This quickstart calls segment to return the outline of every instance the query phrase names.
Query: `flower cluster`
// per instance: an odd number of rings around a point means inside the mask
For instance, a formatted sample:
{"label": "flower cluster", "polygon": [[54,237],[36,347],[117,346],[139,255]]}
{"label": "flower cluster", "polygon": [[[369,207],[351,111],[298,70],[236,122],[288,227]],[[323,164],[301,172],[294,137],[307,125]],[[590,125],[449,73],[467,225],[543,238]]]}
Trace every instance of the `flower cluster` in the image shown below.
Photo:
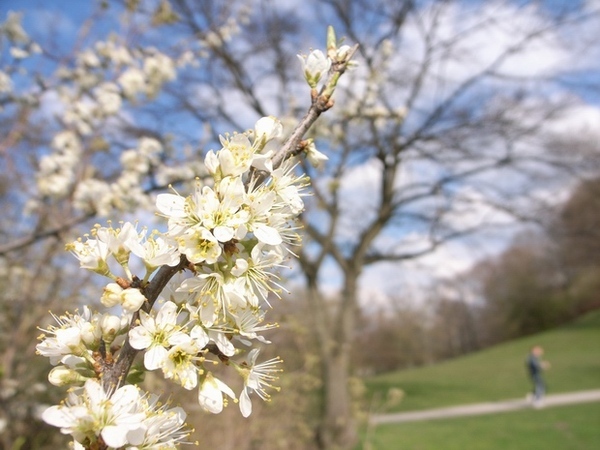
{"label": "flower cluster", "polygon": [[[113,35],[81,50],[70,59],[65,59],[52,75],[44,79],[42,91],[36,94],[40,102],[50,101],[61,117],[49,151],[40,158],[36,182],[40,199],[59,201],[70,198],[76,209],[86,213],[108,216],[115,210],[131,211],[137,208],[149,209],[148,195],[143,191],[150,175],[153,182],[163,185],[176,181],[189,180],[205,174],[200,164],[179,164],[175,167],[165,164],[164,159],[170,148],[170,137],[152,133],[152,136],[135,136],[138,142],[131,142],[120,158],[114,158],[102,169],[93,163],[103,158],[102,154],[111,150],[111,140],[130,134],[120,126],[129,121],[129,115],[147,102],[157,99],[166,85],[175,80],[182,71],[199,63],[200,50],[190,45],[167,54],[152,46],[130,46],[125,39]],[[10,88],[10,77],[5,79],[0,69],[0,92]],[[40,207],[43,203],[31,201],[30,208]],[[105,177],[111,177],[108,183]]]}
{"label": "flower cluster", "polygon": [[82,388],[72,388],[64,404],[50,407],[43,412],[42,417],[47,423],[60,428],[62,433],[74,436],[74,449],[83,449],[95,443],[102,442],[110,448],[118,449],[123,448],[134,450],[160,450],[176,449],[178,444],[186,441],[188,434],[184,429],[186,414],[180,407],[170,408],[160,404],[156,397],[141,393],[139,389],[132,385],[123,386],[110,393],[105,392],[98,380],[88,379]]}
{"label": "flower cluster", "polygon": [[55,91],[59,107],[62,111],[62,130],[57,133],[51,143],[52,152],[41,158],[37,178],[37,184],[40,195],[48,198],[59,199],[72,195],[77,209],[90,213],[98,212],[102,215],[108,215],[112,209],[127,210],[134,206],[149,207],[142,201],[145,197],[142,186],[146,175],[156,170],[160,176],[160,158],[164,151],[162,143],[158,139],[142,136],[136,146],[123,152],[120,159],[121,175],[111,183],[101,180],[95,170],[87,171],[82,178],[81,167],[84,150],[98,153],[107,150],[109,144],[101,135],[109,136],[105,128],[114,128],[117,119],[128,105],[133,108],[141,99],[152,99],[157,96],[165,84],[175,79],[179,70],[195,62],[193,56],[186,55],[180,59],[173,58],[152,47],[130,49],[113,37],[105,41],[101,41],[77,54],[71,66],[63,65],[57,70],[55,76],[59,85]]}
{"label": "flower cluster", "polygon": [[[98,299],[108,312],[95,312],[86,306],[82,313],[53,315],[56,324],[45,327],[36,351],[49,359],[53,367],[48,380],[56,386],[72,386],[64,403],[50,407],[41,415],[45,421],[73,437],[75,449],[171,449],[187,439],[182,409],[160,406],[157,399],[132,385],[147,371],[155,371],[187,390],[196,390],[199,404],[206,411],[219,414],[230,400],[238,404],[244,418],[252,414],[252,395],[267,401],[281,370],[279,357],[258,363],[260,350],[254,343],[269,344],[263,334],[277,325],[264,322],[271,295],[278,296],[281,290],[276,272],[300,242],[295,218],[304,210],[303,191],[310,180],[297,172],[292,156],[303,154],[316,166],[327,159],[304,134],[320,114],[332,106],[331,95],[353,52],[328,47],[328,56],[313,52],[303,68],[311,90],[311,111],[283,143],[283,126],[275,117],[262,117],[250,131],[220,137],[221,149],[206,153],[203,168],[207,181],[198,179],[190,196],[164,192],[156,197],[157,214],[167,220],[165,231],[150,231],[130,222],[123,222],[117,227],[96,225],[88,235],[66,245],[83,268],[109,279]],[[82,153],[81,139],[100,121],[118,112],[121,101],[141,95],[152,96],[157,88],[174,76],[170,63],[158,50],[150,53],[140,66],[127,49],[109,41],[79,55],[76,69],[63,76],[77,79],[81,88],[89,77],[100,76],[84,89],[94,99],[69,105],[70,129],[56,135],[52,145],[55,152],[41,163],[42,180],[53,174],[67,181],[55,180],[44,189],[59,196],[72,187],[69,174]],[[141,175],[160,162],[162,147],[160,141],[142,137],[137,148],[122,153],[121,166],[140,175],[116,184],[126,191],[139,188]],[[93,202],[108,184],[98,180],[98,185],[87,186],[88,194],[82,195],[83,182],[73,196],[78,203]],[[221,379],[216,369],[221,365],[232,367],[241,378],[239,394]],[[104,67],[109,61],[119,72],[116,82],[105,82],[97,68]],[[132,364],[139,354],[140,366]],[[89,210],[98,210],[97,202]],[[314,87],[323,84],[319,93]]]}
{"label": "flower cluster", "polygon": [[10,55],[10,62],[1,61],[4,63],[0,68],[0,112],[4,109],[5,104],[12,102],[34,103],[30,93],[18,95],[15,91],[15,84],[14,79],[18,76],[27,75],[27,70],[20,63],[25,59],[33,55],[41,52],[41,48],[26,32],[21,24],[22,14],[17,12],[9,11],[4,22],[0,22],[0,52],[5,56]]}
{"label": "flower cluster", "polygon": [[[264,323],[265,307],[269,305],[269,295],[280,291],[275,270],[285,262],[292,246],[300,243],[294,218],[304,209],[302,196],[309,179],[295,174],[294,163],[288,160],[274,170],[271,163],[272,147],[282,136],[282,124],[272,116],[258,120],[253,130],[221,138],[222,149],[206,154],[205,165],[215,182],[209,185],[198,182],[193,192],[187,197],[174,193],[159,194],[156,201],[158,212],[169,222],[166,232],[139,230],[136,224],[125,222],[118,227],[97,225],[89,234],[67,246],[83,268],[109,278],[100,298],[100,303],[111,311],[103,314],[84,308],[83,313],[54,316],[56,323],[44,329],[36,350],[54,365],[48,379],[55,385],[84,385],[84,389],[72,389],[65,405],[51,407],[43,416],[47,422],[60,427],[82,445],[101,439],[110,447],[153,448],[151,443],[182,439],[181,414],[166,415],[163,419],[168,423],[145,427],[138,425],[156,421],[158,416],[135,387],[121,386],[110,395],[104,393],[99,383],[114,366],[124,342],[143,354],[143,370],[162,372],[163,376],[189,390],[197,389],[199,404],[207,411],[219,414],[230,399],[238,403],[243,417],[252,413],[251,393],[266,401],[279,371],[279,357],[258,364],[258,348],[251,349],[253,342],[268,343],[262,333],[277,325]],[[213,368],[221,362],[233,367],[243,380],[240,396],[219,378]],[[172,277],[159,298],[150,293],[160,270],[172,267]],[[142,262],[145,269],[143,277],[134,276],[132,256]],[[237,356],[249,350],[248,357],[237,362]],[[165,430],[175,433],[174,439]]]}

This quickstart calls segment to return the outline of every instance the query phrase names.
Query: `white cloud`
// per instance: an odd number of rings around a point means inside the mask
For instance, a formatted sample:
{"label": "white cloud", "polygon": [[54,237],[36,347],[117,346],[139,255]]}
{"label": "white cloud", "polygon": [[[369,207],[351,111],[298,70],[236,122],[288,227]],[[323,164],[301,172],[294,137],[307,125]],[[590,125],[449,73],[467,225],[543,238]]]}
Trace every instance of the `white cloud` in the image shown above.
{"label": "white cloud", "polygon": [[572,135],[576,136],[582,134],[595,136],[596,140],[600,138],[600,108],[594,105],[581,103],[577,103],[569,108],[556,119],[547,121],[544,125],[548,131],[560,135]]}
{"label": "white cloud", "polygon": [[[417,76],[421,77],[422,87],[408,118],[408,124],[419,123],[421,111],[429,111],[469,78],[477,76],[496,62],[492,72],[501,74],[501,78],[490,77],[478,81],[478,87],[471,86],[486,96],[504,91],[508,80],[519,84],[528,79],[539,77],[537,82],[526,85],[530,92],[537,91],[544,96],[557,87],[548,82],[553,77],[578,67],[600,67],[600,55],[594,57],[600,48],[596,43],[599,20],[591,20],[585,23],[568,23],[560,27],[548,27],[546,11],[531,4],[519,6],[511,2],[498,0],[481,2],[454,2],[430,4],[409,18],[403,30],[402,41],[392,43],[394,52],[382,65],[389,78],[391,83],[386,92],[386,100],[390,103],[404,104],[409,97],[411,82],[401,86],[397,80],[414,80]],[[434,42],[428,52],[425,43],[428,34]],[[426,63],[428,69],[423,73],[419,72]],[[572,39],[576,33],[578,39]]]}
{"label": "white cloud", "polygon": [[488,1],[477,4],[455,3],[446,10],[446,16],[440,22],[438,33],[442,40],[455,43],[447,54],[450,58],[445,68],[450,78],[463,79],[471,73],[476,73],[489,66],[505,54],[499,69],[506,75],[525,77],[556,74],[570,58],[567,44],[557,30],[548,27],[542,10],[531,4],[524,6],[502,1]]}

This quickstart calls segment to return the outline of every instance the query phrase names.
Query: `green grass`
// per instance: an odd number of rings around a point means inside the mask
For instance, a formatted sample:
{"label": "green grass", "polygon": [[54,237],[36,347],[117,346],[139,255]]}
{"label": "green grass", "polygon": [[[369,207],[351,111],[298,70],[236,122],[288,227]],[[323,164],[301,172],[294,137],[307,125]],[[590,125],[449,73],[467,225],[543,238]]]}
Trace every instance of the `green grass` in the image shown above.
{"label": "green grass", "polygon": [[[462,357],[431,366],[380,375],[365,380],[370,395],[373,400],[373,412],[407,411],[462,404],[493,401],[523,397],[530,389],[524,362],[530,347],[535,344],[541,344],[546,352],[544,357],[552,364],[545,376],[548,385],[549,393],[553,393],[600,388],[600,311],[596,311],[569,325],[547,332],[513,341]],[[392,387],[404,390],[405,397],[398,405],[381,409],[382,400]]]}
{"label": "green grass", "polygon": [[482,416],[378,426],[370,436],[369,445],[361,448],[373,450],[565,450],[581,450],[600,449],[600,403],[584,404],[558,407],[539,410],[523,410],[515,412]]}
{"label": "green grass", "polygon": [[[545,358],[553,365],[546,375],[549,392],[554,393],[600,388],[600,311],[596,311],[571,324],[552,331],[517,340],[440,364],[382,375],[365,380],[373,402],[373,412],[406,411],[523,397],[531,389],[523,363],[530,347],[535,344],[542,345],[546,351]],[[451,450],[455,449],[484,450],[534,450],[585,449],[600,448],[600,402],[535,410],[531,409],[499,414],[377,426],[367,433],[368,444],[360,448],[374,450]],[[397,405],[386,408],[378,407],[391,388],[403,389],[405,398]]]}

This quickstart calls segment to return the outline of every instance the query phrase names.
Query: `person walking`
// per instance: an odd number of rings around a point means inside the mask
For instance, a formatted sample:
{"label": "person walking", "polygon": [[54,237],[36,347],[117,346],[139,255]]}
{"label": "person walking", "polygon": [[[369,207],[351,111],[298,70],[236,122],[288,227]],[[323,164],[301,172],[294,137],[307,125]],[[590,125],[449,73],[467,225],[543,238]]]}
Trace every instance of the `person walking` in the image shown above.
{"label": "person walking", "polygon": [[531,349],[526,361],[527,369],[533,384],[533,392],[531,396],[527,396],[532,399],[532,403],[535,408],[539,408],[543,407],[546,390],[546,385],[543,376],[543,371],[549,368],[549,362],[541,360],[544,353],[543,347],[536,345],[531,348]]}

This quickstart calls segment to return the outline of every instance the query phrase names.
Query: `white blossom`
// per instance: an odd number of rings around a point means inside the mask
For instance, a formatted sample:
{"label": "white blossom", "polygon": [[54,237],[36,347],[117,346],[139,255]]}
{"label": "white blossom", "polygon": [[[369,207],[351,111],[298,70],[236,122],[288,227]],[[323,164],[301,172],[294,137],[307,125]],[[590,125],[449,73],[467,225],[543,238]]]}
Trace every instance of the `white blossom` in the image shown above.
{"label": "white blossom", "polygon": [[106,344],[110,345],[114,341],[115,337],[119,334],[126,324],[127,323],[123,323],[123,317],[116,316],[111,314],[106,313],[101,316],[100,322],[100,328],[102,335],[102,339]]}
{"label": "white blossom", "polygon": [[64,357],[74,354],[79,355],[83,354],[89,350],[82,344],[80,331],[73,327],[68,328],[62,328],[45,330],[48,334],[52,334],[55,336],[45,338],[41,343],[36,346],[37,353],[43,356],[49,357],[51,364],[55,365],[62,361]]}
{"label": "white blossom", "polygon": [[72,151],[75,153],[80,153],[82,148],[80,140],[76,133],[71,130],[63,130],[55,135],[52,140],[51,146],[56,150],[68,151]]}
{"label": "white blossom", "polygon": [[240,394],[239,405],[241,413],[244,417],[248,417],[252,411],[252,404],[250,398],[250,394],[254,392],[262,399],[266,401],[270,399],[270,395],[266,392],[266,388],[279,389],[270,384],[274,381],[278,379],[277,373],[281,373],[281,369],[277,366],[282,362],[279,358],[274,358],[256,365],[256,359],[259,353],[259,349],[254,349],[250,351],[248,358],[249,362],[240,365],[236,367],[238,371],[244,379],[244,388]]}
{"label": "white blossom", "polygon": [[222,251],[218,240],[209,230],[203,227],[197,226],[187,230],[183,235],[177,238],[179,245],[179,251],[186,256],[189,262],[196,264],[203,262],[210,264],[216,263]]}
{"label": "white blossom", "polygon": [[142,427],[136,431],[136,445],[128,447],[129,450],[177,450],[179,444],[190,443],[186,441],[189,435],[188,431],[184,429],[186,416],[185,412],[181,407],[169,408],[165,405],[161,405],[158,401],[158,397],[154,396],[147,403],[145,409],[146,417],[142,423]]}
{"label": "white blossom", "polygon": [[281,137],[283,133],[283,128],[281,122],[276,118],[272,116],[268,116],[260,119],[256,122],[254,130],[255,140],[259,142],[259,147],[262,148],[267,142]]}
{"label": "white blossom", "polygon": [[5,22],[1,24],[0,28],[7,36],[12,42],[17,43],[26,43],[29,41],[29,37],[23,28],[21,24],[22,17],[22,13],[18,12],[9,11],[7,14],[7,18]]}
{"label": "white blossom", "polygon": [[105,286],[101,299],[101,303],[108,308],[111,308],[115,306],[120,304],[122,301],[121,295],[122,295],[124,289],[120,285],[116,283],[110,283]]}
{"label": "white blossom", "polygon": [[11,47],[10,49],[10,53],[13,58],[18,59],[22,59],[26,58],[30,55],[28,51],[24,49],[16,47]]}
{"label": "white blossom", "polygon": [[132,62],[132,58],[131,54],[127,48],[112,41],[101,41],[96,43],[95,47],[98,54],[99,55],[112,61],[117,67],[126,65],[130,65]]}
{"label": "white blossom", "polygon": [[0,70],[0,93],[10,93],[13,89],[13,84],[11,79],[9,75],[4,72],[5,71]]}
{"label": "white blossom", "polygon": [[293,173],[294,165],[284,163],[272,173],[271,182],[267,188],[277,193],[277,197],[276,204],[283,210],[289,210],[290,216],[295,216],[304,210],[304,203],[302,199],[302,190],[306,185],[307,179],[303,177],[298,177]]}
{"label": "white blossom", "polygon": [[176,449],[179,444],[187,443],[188,432],[184,429],[186,414],[180,407],[169,408],[167,404],[161,404],[157,397],[142,393],[137,387],[130,385],[123,386],[107,394],[97,380],[91,379],[86,381],[83,388],[71,390],[65,402],[57,406],[51,406],[42,412],[42,419],[47,423],[61,428],[61,432],[72,435],[74,439],[74,448],[84,448],[83,443],[87,445],[101,443],[100,438],[110,448],[121,448],[145,450],[155,450]]}
{"label": "white blossom", "polygon": [[336,49],[336,57],[338,61],[344,61],[348,56],[352,48],[348,45],[343,45]]}
{"label": "white blossom", "polygon": [[95,68],[100,66],[101,62],[97,55],[94,51],[90,49],[86,49],[77,55],[77,63],[80,65],[85,66],[89,68]]}
{"label": "white blossom", "polygon": [[131,346],[136,349],[141,350],[145,350],[144,357],[144,366],[149,370],[155,370],[160,368],[167,356],[167,349],[171,346],[187,340],[186,335],[177,324],[177,305],[170,301],[163,304],[155,317],[143,311],[140,311],[140,324],[129,331],[129,337]]}
{"label": "white blossom", "polygon": [[328,71],[331,65],[330,59],[320,50],[313,50],[308,56],[298,55],[298,57],[302,63],[304,75],[307,82],[311,88],[315,88],[321,79]]}
{"label": "white blossom", "polygon": [[251,166],[254,154],[254,149],[248,137],[244,134],[235,134],[229,140],[221,137],[222,149],[218,152],[218,156],[215,157],[214,153],[209,152],[206,157],[206,162],[212,173],[216,173],[217,161],[221,176],[238,176],[247,171]]}
{"label": "white blossom", "polygon": [[95,232],[97,239],[105,243],[112,255],[120,264],[124,264],[128,261],[132,246],[137,245],[143,237],[143,233],[138,233],[135,225],[130,222],[124,222],[119,228],[107,227],[98,227]]}
{"label": "white blossom", "polygon": [[49,357],[51,365],[55,365],[66,362],[68,357],[75,356],[90,359],[91,351],[97,347],[101,334],[98,314],[92,314],[87,305],[81,314],[67,314],[60,316],[53,315],[54,320],[57,322],[58,326],[51,325],[46,329],[41,329],[45,334],[40,337],[41,341],[36,347],[36,352],[43,356]]}
{"label": "white blossom", "polygon": [[[113,161],[115,167],[92,169],[87,157],[96,158],[100,152],[115,153],[109,143],[119,133],[102,137],[125,105],[133,107],[158,95],[164,84],[176,78],[178,65],[190,63],[196,50],[187,50],[181,57],[167,55],[155,48],[125,47],[116,36],[76,54],[75,64],[58,68],[55,75],[63,86],[57,89],[63,130],[54,135],[49,154],[41,158],[36,179],[41,201],[71,199],[74,207],[88,214],[102,215],[150,207],[147,190],[167,180],[180,183],[198,175],[192,194],[162,193],[156,197],[156,208],[167,223],[166,231],[137,230],[137,222],[119,222],[119,227],[95,225],[90,234],[67,245],[82,267],[110,278],[100,296],[100,303],[111,312],[93,313],[85,306],[82,314],[53,316],[57,324],[46,327],[35,350],[54,366],[48,375],[51,384],[72,386],[65,401],[42,412],[43,420],[72,436],[74,449],[103,447],[130,450],[170,450],[186,442],[185,413],[181,408],[169,408],[129,383],[142,372],[160,369],[163,376],[189,390],[197,388],[199,405],[210,413],[221,413],[229,398],[238,402],[233,390],[207,368],[220,363],[234,367],[244,382],[238,404],[244,418],[252,413],[251,393],[267,401],[280,367],[279,357],[257,364],[258,349],[251,349],[246,360],[240,363],[241,345],[251,346],[254,342],[269,343],[261,334],[277,325],[264,322],[270,294],[280,295],[277,272],[291,246],[300,243],[295,220],[304,208],[302,197],[309,178],[297,175],[298,165],[289,157],[274,171],[273,157],[282,143],[283,125],[275,116],[261,117],[250,130],[220,136],[221,148],[184,167],[164,164],[163,157],[170,156],[172,140],[143,136]],[[307,83],[314,89],[330,69],[331,60],[317,49],[301,59]],[[10,38],[27,44],[8,49],[18,56],[35,50],[20,26],[20,16],[14,15],[1,27]],[[240,26],[230,21],[204,40],[221,47]],[[120,362],[131,363],[129,350],[143,352],[143,367],[119,374]],[[310,141],[304,141],[304,154],[316,166],[327,159]],[[0,72],[0,92],[10,92],[13,86],[8,73]],[[351,51],[341,46],[331,58],[342,59]],[[131,123],[135,125],[139,119],[132,114]],[[110,180],[103,178],[110,171]]]}
{"label": "white blossom", "polygon": [[184,335],[180,341],[169,349],[166,356],[161,363],[161,368],[166,379],[171,379],[179,384],[186,389],[190,390],[196,388],[198,381],[198,375],[199,369],[195,362],[200,359],[196,355],[202,350],[190,336]]}
{"label": "white blossom", "polygon": [[274,324],[269,324],[261,325],[264,320],[264,312],[257,313],[250,309],[245,309],[238,313],[233,315],[238,333],[239,333],[239,340],[243,342],[246,345],[251,345],[251,342],[247,339],[255,339],[265,344],[271,343],[258,333],[264,331],[274,328],[278,325]]}
{"label": "white blossom", "polygon": [[142,422],[146,415],[140,408],[140,396],[138,388],[131,385],[123,386],[110,395],[105,392],[98,380],[89,379],[82,390],[72,390],[66,402],[57,406],[51,406],[42,413],[42,419],[47,423],[61,428],[61,432],[65,434],[71,434],[77,442],[82,443],[87,439],[95,443],[100,436],[109,447],[118,448],[129,444],[128,435],[142,428]]}
{"label": "white blossom", "polygon": [[109,254],[109,248],[107,244],[101,240],[88,238],[85,242],[80,240],[67,244],[66,248],[80,261],[80,267],[86,269],[96,272],[102,275],[108,275],[110,272],[107,262]]}
{"label": "white blossom", "polygon": [[84,180],[78,184],[74,194],[74,204],[77,209],[87,213],[96,213],[102,216],[107,216],[110,212],[112,208],[112,197],[111,188],[109,184],[101,180],[91,178]]}
{"label": "white blossom", "polygon": [[326,155],[317,150],[317,149],[312,138],[309,143],[305,149],[306,156],[309,162],[316,168],[320,168],[323,164],[323,163],[329,159]]}
{"label": "white blossom", "polygon": [[156,82],[159,83],[172,80],[176,77],[175,65],[172,59],[168,56],[155,50],[153,55],[145,58],[143,68],[144,72],[149,79],[156,78]]}
{"label": "white blossom", "polygon": [[130,99],[134,99],[137,95],[146,91],[146,78],[143,71],[135,67],[130,67],[119,76],[117,82],[121,87],[125,96]]}
{"label": "white blossom", "polygon": [[139,152],[143,155],[148,158],[148,160],[155,164],[160,162],[158,157],[163,151],[163,147],[160,141],[156,139],[149,137],[143,136],[139,141],[138,146]]}
{"label": "white blossom", "polygon": [[144,263],[149,270],[153,270],[158,267],[165,265],[174,266],[180,262],[181,257],[176,245],[176,242],[166,238],[151,235],[143,243],[137,242],[130,242],[131,252],[144,261]]}
{"label": "white blossom", "polygon": [[211,372],[208,372],[204,378],[198,393],[198,400],[201,407],[207,411],[216,414],[222,412],[224,405],[224,394],[235,400],[236,397],[233,391],[227,385],[217,378],[214,377]]}
{"label": "white blossom", "polygon": [[98,103],[98,111],[101,116],[110,116],[116,114],[121,108],[122,101],[119,87],[115,83],[107,82],[98,86],[95,90],[95,96]]}

